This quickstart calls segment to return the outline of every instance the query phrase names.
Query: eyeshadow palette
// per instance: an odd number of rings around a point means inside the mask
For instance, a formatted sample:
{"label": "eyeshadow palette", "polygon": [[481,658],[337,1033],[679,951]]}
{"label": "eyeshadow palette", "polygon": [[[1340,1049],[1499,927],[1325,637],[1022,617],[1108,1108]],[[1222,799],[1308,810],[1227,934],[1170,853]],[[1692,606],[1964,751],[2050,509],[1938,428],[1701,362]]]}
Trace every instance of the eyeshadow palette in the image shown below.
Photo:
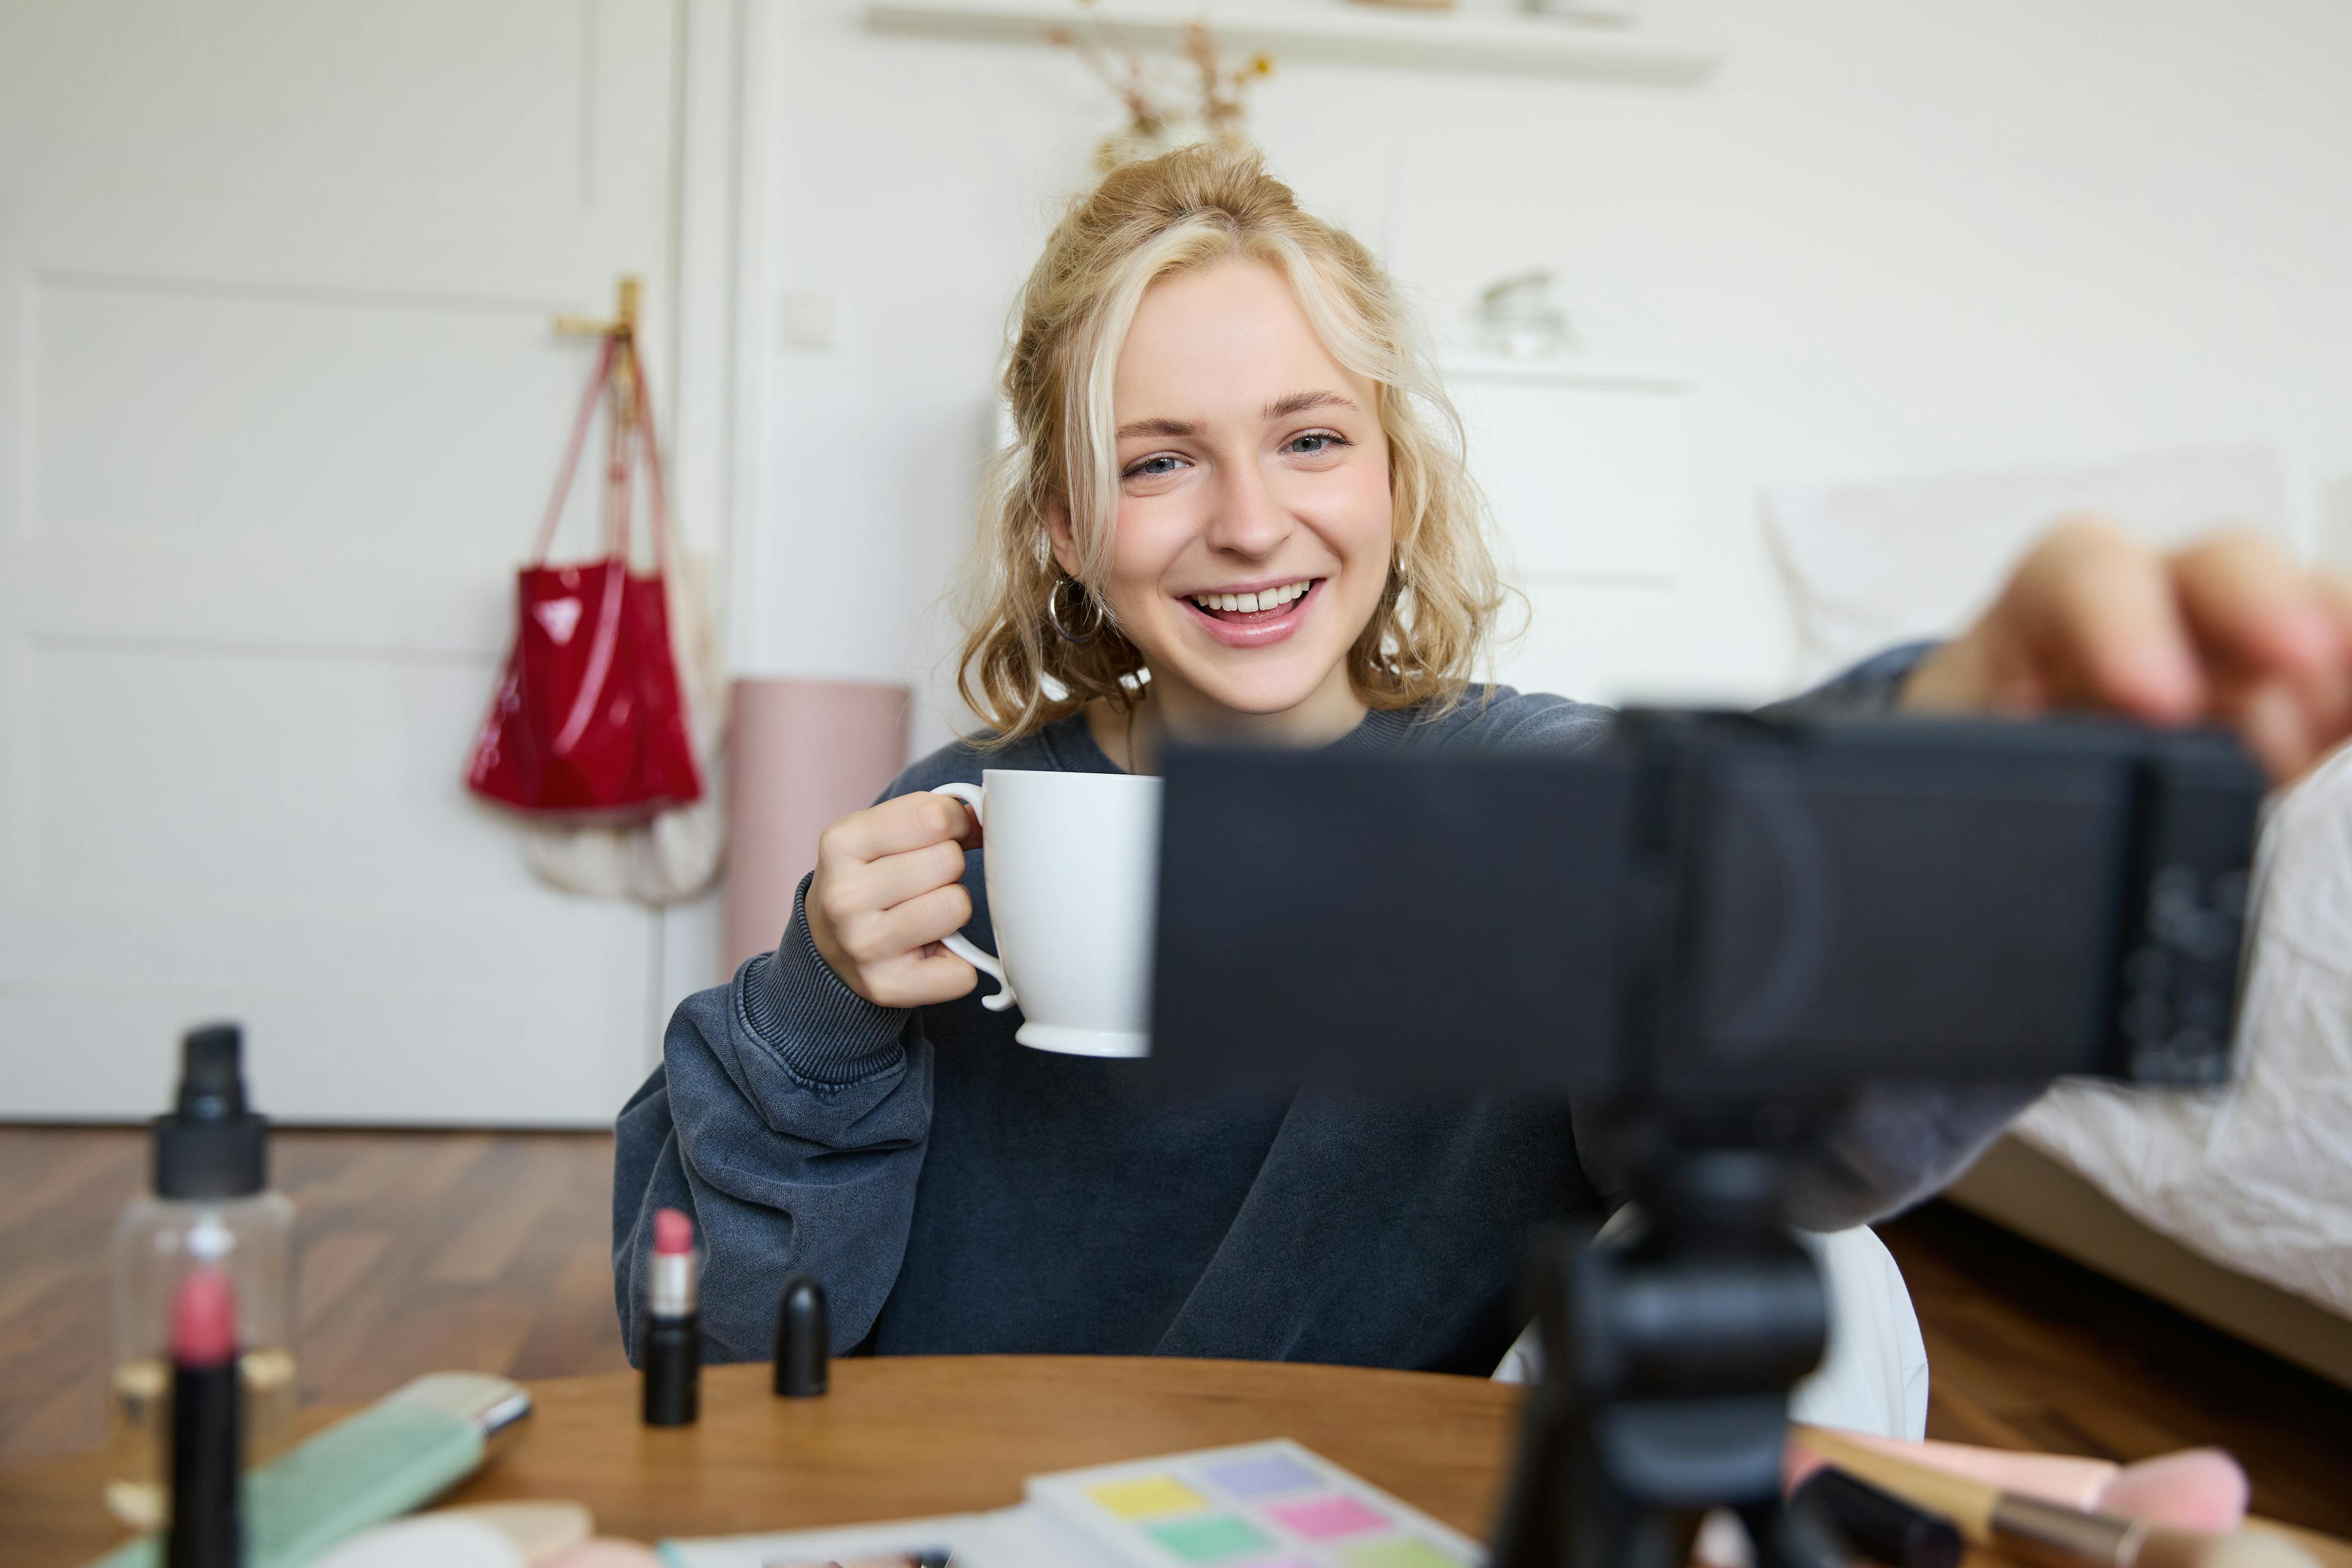
{"label": "eyeshadow palette", "polygon": [[950,1568],[1484,1568],[1485,1552],[1474,1542],[1293,1442],[1278,1440],[1032,1477],[1023,1504],[989,1512],[775,1534],[662,1542],[658,1547],[667,1568],[923,1568],[944,1562]]}
{"label": "eyeshadow palette", "polygon": [[1475,1543],[1291,1441],[1277,1440],[1032,1478],[1026,1489],[1031,1505],[1130,1568],[1475,1568],[1486,1557]]}

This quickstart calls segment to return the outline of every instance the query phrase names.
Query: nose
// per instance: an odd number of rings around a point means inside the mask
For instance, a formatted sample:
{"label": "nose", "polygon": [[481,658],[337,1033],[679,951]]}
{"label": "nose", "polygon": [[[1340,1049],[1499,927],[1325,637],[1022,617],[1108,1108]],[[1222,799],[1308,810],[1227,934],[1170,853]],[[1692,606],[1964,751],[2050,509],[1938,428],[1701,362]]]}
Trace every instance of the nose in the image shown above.
{"label": "nose", "polygon": [[1249,559],[1262,559],[1271,554],[1286,537],[1292,524],[1261,466],[1254,462],[1223,464],[1204,538],[1217,551]]}

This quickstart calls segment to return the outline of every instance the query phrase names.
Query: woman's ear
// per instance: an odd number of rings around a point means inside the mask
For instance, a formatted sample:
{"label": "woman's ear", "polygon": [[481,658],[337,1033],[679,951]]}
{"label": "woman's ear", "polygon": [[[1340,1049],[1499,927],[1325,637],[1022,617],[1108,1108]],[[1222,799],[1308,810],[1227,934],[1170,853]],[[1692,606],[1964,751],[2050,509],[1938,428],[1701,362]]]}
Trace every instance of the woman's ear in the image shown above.
{"label": "woman's ear", "polygon": [[1057,499],[1045,508],[1045,520],[1053,555],[1064,573],[1073,578],[1082,578],[1082,558],[1075,536],[1075,530],[1066,504]]}

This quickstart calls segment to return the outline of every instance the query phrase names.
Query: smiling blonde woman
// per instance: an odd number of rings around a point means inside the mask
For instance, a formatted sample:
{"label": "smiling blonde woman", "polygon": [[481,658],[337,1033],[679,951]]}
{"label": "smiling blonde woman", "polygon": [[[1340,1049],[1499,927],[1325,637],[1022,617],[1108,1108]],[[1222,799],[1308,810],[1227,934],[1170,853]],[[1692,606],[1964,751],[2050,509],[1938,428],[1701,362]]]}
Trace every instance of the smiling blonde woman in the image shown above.
{"label": "smiling blonde woman", "polygon": [[[1123,631],[1106,597],[1122,490],[1115,393],[1119,359],[1148,291],[1162,279],[1233,263],[1253,264],[1279,279],[1335,364],[1374,391],[1392,500],[1391,553],[1375,608],[1348,649],[1345,677],[1367,708],[1389,710],[1455,701],[1471,680],[1504,595],[1486,536],[1479,497],[1465,468],[1461,426],[1414,321],[1380,266],[1355,238],[1306,213],[1254,155],[1197,147],[1118,170],[1057,228],[1020,297],[1018,336],[1007,358],[1002,387],[1017,435],[989,473],[968,604],[960,691],[999,742],[1019,739],[1097,699],[1122,709],[1139,699],[1145,655]],[[1097,632],[1072,638],[1055,624]]]}
{"label": "smiling blonde woman", "polygon": [[[658,1069],[621,1113],[615,1170],[616,1301],[635,1358],[656,1210],[689,1209],[706,1247],[701,1321],[714,1359],[767,1354],[782,1282],[804,1271],[826,1283],[836,1352],[1184,1353],[1490,1372],[1516,1331],[1517,1271],[1529,1231],[1544,1223],[1599,1218],[1608,1184],[1568,1107],[1533,1102],[1380,1103],[1303,1096],[1176,1105],[1134,1093],[1133,1062],[1053,1055],[1014,1043],[1019,1014],[982,1008],[973,969],[941,945],[957,930],[992,945],[971,818],[932,787],[994,768],[1150,772],[1163,735],[1352,748],[1581,748],[1609,732],[1604,709],[1470,683],[1500,598],[1451,416],[1390,280],[1358,242],[1307,216],[1254,158],[1193,149],[1119,170],[1062,220],[1024,292],[1004,380],[1019,437],[997,468],[982,521],[964,690],[990,729],[910,766],[877,804],[829,827],[780,946],[677,1009]],[[2235,535],[2159,559],[2112,530],[2082,521],[2053,531],[1978,626],[1940,649],[1887,654],[1800,702],[1811,709],[2102,706],[2157,720],[2232,718],[2278,772],[2293,772],[2352,727],[2352,593]],[[1792,1176],[1791,1214],[1831,1230],[1904,1205],[1955,1171],[2036,1086],[1869,1094],[1823,1110]],[[1235,897],[1279,896],[1235,864]]]}

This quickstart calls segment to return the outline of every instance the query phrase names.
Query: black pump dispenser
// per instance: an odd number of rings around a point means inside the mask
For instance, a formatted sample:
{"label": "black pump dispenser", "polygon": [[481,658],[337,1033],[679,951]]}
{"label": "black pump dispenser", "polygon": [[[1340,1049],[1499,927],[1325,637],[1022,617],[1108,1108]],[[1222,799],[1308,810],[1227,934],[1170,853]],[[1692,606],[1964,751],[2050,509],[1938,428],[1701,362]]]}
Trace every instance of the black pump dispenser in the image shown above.
{"label": "black pump dispenser", "polygon": [[168,1199],[213,1199],[246,1196],[261,1191],[267,1183],[267,1120],[247,1107],[241,1068],[241,1029],[235,1024],[214,1024],[192,1030],[183,1039],[183,1070],[174,1110],[154,1121],[153,1184],[156,1196]]}

